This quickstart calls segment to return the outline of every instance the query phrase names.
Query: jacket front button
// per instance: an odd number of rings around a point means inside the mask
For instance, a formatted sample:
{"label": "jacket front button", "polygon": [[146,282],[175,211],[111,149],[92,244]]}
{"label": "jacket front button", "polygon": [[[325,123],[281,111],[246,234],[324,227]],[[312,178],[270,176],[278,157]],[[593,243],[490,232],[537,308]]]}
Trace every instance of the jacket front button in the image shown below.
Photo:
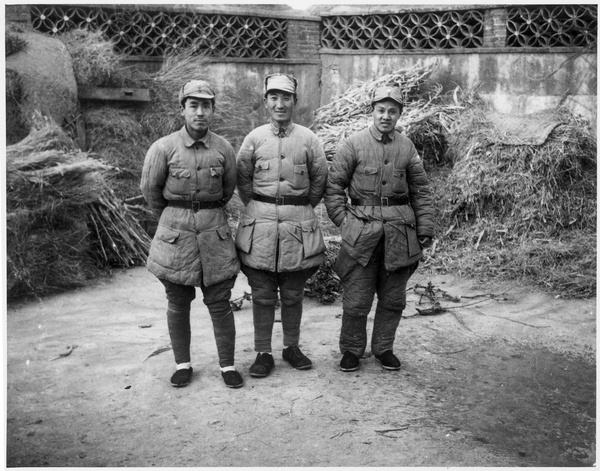
{"label": "jacket front button", "polygon": [[200,189],[198,189],[194,192],[199,193],[200,191]]}
{"label": "jacket front button", "polygon": [[382,181],[382,185],[386,185],[387,182],[386,181]]}
{"label": "jacket front button", "polygon": [[200,171],[201,169],[201,167],[197,167],[197,171]]}
{"label": "jacket front button", "polygon": [[285,180],[282,176],[279,180],[281,181],[279,182],[283,182]]}

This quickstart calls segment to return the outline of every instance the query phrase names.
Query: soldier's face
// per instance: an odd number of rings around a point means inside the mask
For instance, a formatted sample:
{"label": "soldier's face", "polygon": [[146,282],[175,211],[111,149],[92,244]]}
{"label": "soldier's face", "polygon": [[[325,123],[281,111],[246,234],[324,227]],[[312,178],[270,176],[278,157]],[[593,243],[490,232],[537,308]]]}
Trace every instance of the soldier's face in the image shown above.
{"label": "soldier's face", "polygon": [[376,128],[382,133],[390,133],[396,126],[396,124],[400,116],[400,107],[394,100],[384,100],[376,103],[374,105],[372,114]]}
{"label": "soldier's face", "polygon": [[284,125],[290,122],[293,116],[296,103],[293,94],[276,91],[270,91],[264,100],[265,106],[272,119],[280,125]]}
{"label": "soldier's face", "polygon": [[185,118],[186,128],[191,136],[196,139],[203,137],[213,120],[214,116],[214,109],[211,100],[207,99],[191,98],[187,98],[184,104],[181,108],[181,115]]}

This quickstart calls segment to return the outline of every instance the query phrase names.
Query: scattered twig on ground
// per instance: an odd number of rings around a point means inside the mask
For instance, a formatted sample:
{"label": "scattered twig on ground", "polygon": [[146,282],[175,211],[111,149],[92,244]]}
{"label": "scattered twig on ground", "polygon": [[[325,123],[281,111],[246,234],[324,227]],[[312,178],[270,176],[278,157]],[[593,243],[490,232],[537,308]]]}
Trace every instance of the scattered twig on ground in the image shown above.
{"label": "scattered twig on ground", "polygon": [[329,438],[331,439],[339,437],[347,433],[351,433],[353,431],[349,430],[345,430],[345,431],[340,432],[336,434]]}
{"label": "scattered twig on ground", "polygon": [[172,349],[172,346],[170,345],[167,346],[159,348],[154,351],[143,360],[143,362],[152,357],[161,353],[168,351]]}
{"label": "scattered twig on ground", "polygon": [[521,321],[500,316],[496,316],[488,314],[482,313],[481,314],[488,317],[492,317],[512,322],[524,325],[529,327],[536,328],[549,328],[552,327],[548,325],[540,326],[535,325],[526,323]]}
{"label": "scattered twig on ground", "polygon": [[465,351],[469,349],[469,347],[464,348],[457,350],[451,351],[447,351],[439,352],[433,351],[423,344],[421,344],[423,348],[424,348],[428,351],[433,354],[454,354],[459,353]]}
{"label": "scattered twig on ground", "polygon": [[65,357],[70,355],[77,346],[78,345],[75,345],[71,346],[67,346],[67,352],[60,354],[57,356],[49,360],[52,361],[57,360],[57,359]]}

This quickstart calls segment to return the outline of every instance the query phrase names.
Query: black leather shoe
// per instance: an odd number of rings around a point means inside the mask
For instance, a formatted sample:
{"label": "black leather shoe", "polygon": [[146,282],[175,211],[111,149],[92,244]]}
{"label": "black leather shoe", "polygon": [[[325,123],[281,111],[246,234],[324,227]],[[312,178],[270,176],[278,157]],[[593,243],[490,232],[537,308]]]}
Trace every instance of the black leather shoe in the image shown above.
{"label": "black leather shoe", "polygon": [[191,380],[193,371],[193,367],[189,367],[191,368],[177,370],[171,377],[171,385],[174,387],[183,387],[188,385]]}
{"label": "black leather shoe", "polygon": [[375,357],[381,364],[384,369],[391,370],[399,370],[401,367],[401,363],[399,359],[395,356],[391,350],[387,350],[380,355],[376,355]]}
{"label": "black leather shoe", "polygon": [[298,346],[291,346],[284,349],[282,355],[284,360],[291,364],[295,369],[302,370],[310,369],[312,366],[311,360],[302,353]]}
{"label": "black leather shoe", "polygon": [[344,354],[340,363],[340,369],[345,372],[349,372],[357,370],[359,366],[359,357],[347,350]]}
{"label": "black leather shoe", "polygon": [[267,353],[258,353],[254,363],[250,368],[249,372],[252,377],[264,377],[268,376],[271,370],[274,366],[274,361],[272,355]]}
{"label": "black leather shoe", "polygon": [[232,388],[237,388],[242,387],[244,382],[241,375],[238,371],[232,370],[231,371],[221,372],[222,376],[225,383],[227,387]]}

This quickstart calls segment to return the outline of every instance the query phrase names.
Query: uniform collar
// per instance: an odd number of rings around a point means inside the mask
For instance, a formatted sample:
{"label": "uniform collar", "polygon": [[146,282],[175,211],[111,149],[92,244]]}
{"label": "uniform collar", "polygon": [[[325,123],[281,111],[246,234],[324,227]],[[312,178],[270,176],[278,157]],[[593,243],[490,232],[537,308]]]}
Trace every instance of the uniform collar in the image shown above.
{"label": "uniform collar", "polygon": [[[381,141],[384,134],[380,132],[374,124],[369,128],[371,134],[376,140]],[[390,133],[386,133],[390,139],[391,140],[393,141],[396,133],[394,128]]]}
{"label": "uniform collar", "polygon": [[279,124],[272,120],[269,121],[271,131],[277,136],[278,136],[281,128],[283,128],[283,132],[284,132],[286,137],[289,136],[293,128],[294,124],[291,120],[289,123],[282,127]]}
{"label": "uniform collar", "polygon": [[210,147],[211,133],[210,128],[203,137],[195,141],[189,134],[186,129],[185,124],[180,131],[180,134],[182,138],[183,142],[186,147],[190,147],[194,146],[198,142],[202,142],[206,148]]}

